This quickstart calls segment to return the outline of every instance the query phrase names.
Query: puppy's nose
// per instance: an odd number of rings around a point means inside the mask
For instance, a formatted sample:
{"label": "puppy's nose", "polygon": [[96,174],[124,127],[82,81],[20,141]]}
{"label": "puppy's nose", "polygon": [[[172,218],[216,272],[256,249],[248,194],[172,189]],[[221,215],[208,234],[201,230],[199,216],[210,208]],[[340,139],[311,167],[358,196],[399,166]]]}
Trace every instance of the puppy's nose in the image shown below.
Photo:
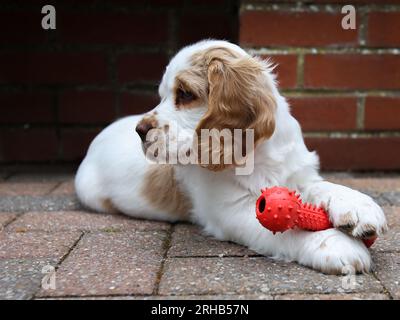
{"label": "puppy's nose", "polygon": [[152,129],[154,128],[152,124],[150,122],[146,121],[140,121],[136,127],[136,131],[140,137],[142,141],[145,141],[147,133]]}

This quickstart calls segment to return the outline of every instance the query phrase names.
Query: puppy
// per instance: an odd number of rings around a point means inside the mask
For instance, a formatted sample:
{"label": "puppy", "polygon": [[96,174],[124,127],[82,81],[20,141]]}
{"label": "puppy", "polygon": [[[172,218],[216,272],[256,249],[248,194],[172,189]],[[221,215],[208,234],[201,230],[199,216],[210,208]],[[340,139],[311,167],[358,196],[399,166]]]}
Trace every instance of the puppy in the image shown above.
{"label": "puppy", "polygon": [[[143,115],[130,116],[117,121],[106,128],[94,139],[76,175],[75,186],[78,197],[84,205],[100,212],[118,211],[133,217],[171,221],[187,220],[201,225],[205,232],[221,240],[229,240],[248,247],[257,253],[299,263],[330,274],[348,273],[349,267],[356,272],[369,272],[372,266],[370,254],[360,239],[380,235],[388,228],[383,211],[370,197],[350,188],[324,181],[318,173],[319,161],[317,154],[308,150],[304,143],[300,126],[290,113],[288,104],[278,91],[270,64],[248,54],[238,46],[225,41],[206,40],[184,48],[172,59],[166,69],[159,87],[160,103],[151,111]],[[305,201],[320,205],[326,209],[335,228],[318,232],[294,230],[274,235],[260,225],[255,216],[255,204],[262,187],[284,186],[297,190]],[[211,135],[204,140],[200,138],[203,130],[232,133],[240,131],[233,143]],[[243,152],[245,161],[224,161],[236,146]],[[182,161],[180,154],[187,156],[192,160],[199,160],[201,154],[217,161]],[[211,141],[224,142],[216,149],[204,144]],[[156,139],[148,139],[153,131],[163,134]],[[252,140],[246,140],[248,132],[252,134]],[[150,150],[158,143],[157,151]],[[161,154],[169,154],[160,161]],[[250,169],[246,173],[246,162]]]}

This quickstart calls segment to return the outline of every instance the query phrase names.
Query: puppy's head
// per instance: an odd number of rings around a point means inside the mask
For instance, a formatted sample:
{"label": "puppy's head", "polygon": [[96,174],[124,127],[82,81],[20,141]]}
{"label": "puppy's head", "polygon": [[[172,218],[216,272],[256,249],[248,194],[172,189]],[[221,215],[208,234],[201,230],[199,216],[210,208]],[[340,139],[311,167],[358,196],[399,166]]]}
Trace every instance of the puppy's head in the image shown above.
{"label": "puppy's head", "polygon": [[[157,107],[143,117],[136,129],[142,140],[146,155],[163,152],[167,154],[167,158],[171,161],[171,156],[179,159],[179,155],[194,156],[198,159],[206,154],[209,161],[198,161],[203,166],[211,170],[217,171],[235,163],[235,161],[226,161],[232,154],[240,139],[240,153],[244,150],[245,144],[244,139],[246,130],[252,130],[254,146],[264,139],[268,139],[274,132],[275,124],[274,117],[276,105],[273,93],[274,85],[268,64],[260,59],[250,56],[237,46],[224,41],[204,41],[181,50],[171,61],[166,70],[159,88],[159,93],[161,101]],[[146,152],[156,142],[159,146],[150,152]],[[150,132],[159,137],[152,139]],[[159,149],[163,142],[164,150]],[[230,133],[231,139],[226,138]]]}

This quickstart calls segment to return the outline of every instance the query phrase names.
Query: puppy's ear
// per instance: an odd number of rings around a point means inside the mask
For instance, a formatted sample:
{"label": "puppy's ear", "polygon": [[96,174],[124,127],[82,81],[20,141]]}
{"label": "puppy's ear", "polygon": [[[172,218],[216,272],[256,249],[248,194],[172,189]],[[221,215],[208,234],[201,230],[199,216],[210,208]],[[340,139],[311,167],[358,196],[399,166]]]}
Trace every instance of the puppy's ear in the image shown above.
{"label": "puppy's ear", "polygon": [[[275,127],[275,122],[274,118],[276,106],[276,102],[272,94],[270,85],[264,73],[267,69],[267,65],[261,61],[251,56],[240,56],[224,48],[219,49],[212,49],[205,54],[205,65],[207,68],[207,74],[209,90],[208,99],[208,110],[199,123],[196,132],[199,138],[203,129],[216,129],[220,131],[226,129],[230,130],[233,135],[233,129],[241,129],[243,133],[247,129],[254,129],[254,147],[261,141],[268,138],[273,134]],[[220,165],[214,165],[204,166],[212,170],[222,170],[227,166],[220,161]],[[221,161],[224,157],[224,151],[222,147],[219,151]],[[209,152],[215,154],[216,150],[209,150]],[[242,148],[246,142],[242,141]]]}

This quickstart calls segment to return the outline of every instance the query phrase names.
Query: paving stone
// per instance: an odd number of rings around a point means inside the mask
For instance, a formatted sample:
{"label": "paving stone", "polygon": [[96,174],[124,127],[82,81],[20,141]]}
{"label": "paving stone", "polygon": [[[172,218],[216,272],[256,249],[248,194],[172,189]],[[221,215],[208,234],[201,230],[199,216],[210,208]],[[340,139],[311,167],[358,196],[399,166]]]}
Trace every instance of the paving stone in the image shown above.
{"label": "paving stone", "polygon": [[361,189],[366,190],[372,190],[376,192],[384,192],[391,191],[400,192],[400,180],[399,176],[395,176],[373,177],[346,177],[334,176],[330,175],[332,176],[327,176],[327,180],[331,182],[347,186],[348,187],[359,190]]}
{"label": "paving stone", "polygon": [[365,293],[353,294],[348,294],[294,294],[278,295],[273,298],[276,300],[388,300],[391,298],[387,295],[382,293]]}
{"label": "paving stone", "polygon": [[17,215],[13,213],[4,212],[0,212],[0,231],[3,230],[4,226],[5,226],[14,219]]}
{"label": "paving stone", "polygon": [[49,292],[40,292],[39,296],[79,296],[110,295],[117,294],[121,295],[148,294],[152,293],[157,280],[157,274],[160,269],[164,250],[163,245],[166,238],[166,233],[162,231],[136,232],[98,233],[87,233],[81,240],[77,246],[63,262],[57,271],[57,290]]}
{"label": "paving stone", "polygon": [[400,206],[400,193],[398,192],[386,192],[381,195],[388,201],[390,205],[396,206]]}
{"label": "paving stone", "polygon": [[81,232],[59,232],[55,233],[37,232],[2,232],[0,235],[0,259],[11,259],[16,258],[20,259],[25,258],[44,258],[48,257],[61,259],[74,245],[81,235]]}
{"label": "paving stone", "polygon": [[375,191],[367,190],[360,189],[359,191],[368,195],[381,206],[388,206],[397,205],[395,204],[399,201],[395,198],[400,196],[400,193],[395,192],[395,195],[389,192],[380,193]]}
{"label": "paving stone", "polygon": [[67,297],[37,298],[36,300],[50,299],[61,300],[74,300],[78,299],[91,300],[194,300],[198,301],[205,300],[273,300],[273,296],[269,295],[262,294],[254,295],[251,294],[247,295],[200,295],[178,296],[157,296],[153,295],[143,296],[96,296],[74,297]]}
{"label": "paving stone", "polygon": [[166,261],[164,267],[164,274],[161,280],[159,292],[161,295],[234,294],[254,294],[260,293],[267,294],[290,293],[333,293],[356,292],[383,292],[383,286],[371,275],[360,275],[354,276],[355,282],[353,287],[346,289],[347,279],[341,276],[326,275],[301,266],[294,263],[279,262],[262,257],[236,258],[171,258]]}
{"label": "paving stone", "polygon": [[23,196],[21,195],[39,196],[46,195],[57,186],[57,182],[45,182],[41,183],[33,182],[0,182],[0,196]]}
{"label": "paving stone", "polygon": [[400,254],[397,252],[379,252],[374,254],[374,260],[376,264],[376,274],[378,278],[389,292],[394,299],[400,299]]}
{"label": "paving stone", "polygon": [[113,214],[91,213],[80,211],[63,211],[61,212],[33,212],[25,213],[7,227],[7,231],[16,231],[20,230],[31,231],[49,231],[53,232],[58,231],[71,231],[75,230],[90,231],[96,231],[115,232],[125,230],[165,230],[170,228],[170,224],[160,222],[136,219],[130,218],[121,214]]}
{"label": "paving stone", "polygon": [[46,269],[42,268],[49,266],[55,267],[57,262],[56,260],[48,259],[11,259],[9,260],[0,260],[0,300],[7,299],[18,300],[25,299],[31,299],[41,286],[42,280],[46,275]]}
{"label": "paving stone", "polygon": [[389,229],[383,236],[379,237],[371,248],[371,250],[376,251],[400,251],[400,207],[383,207],[384,211],[386,215]]}
{"label": "paving stone", "polygon": [[0,211],[9,212],[17,212],[40,211],[68,211],[83,210],[83,206],[80,204],[78,199],[74,196],[58,196],[50,195],[48,196],[42,196],[38,197],[32,196],[8,196],[0,197]]}
{"label": "paving stone", "polygon": [[204,235],[199,227],[188,224],[182,224],[175,226],[168,255],[172,257],[181,256],[244,256],[259,255],[254,252],[242,246],[229,242],[220,241]]}
{"label": "paving stone", "polygon": [[62,182],[50,193],[53,195],[71,195],[75,194],[74,181],[75,180],[71,180],[63,182]]}

